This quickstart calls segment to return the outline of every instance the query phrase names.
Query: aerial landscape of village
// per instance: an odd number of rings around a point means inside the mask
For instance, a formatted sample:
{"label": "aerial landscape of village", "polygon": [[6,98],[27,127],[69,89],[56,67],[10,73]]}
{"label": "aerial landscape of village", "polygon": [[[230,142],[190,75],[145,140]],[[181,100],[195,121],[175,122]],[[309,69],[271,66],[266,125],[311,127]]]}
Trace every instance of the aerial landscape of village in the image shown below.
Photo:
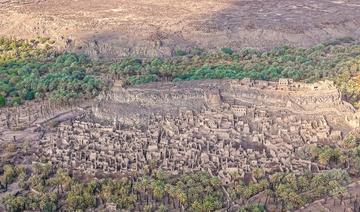
{"label": "aerial landscape of village", "polygon": [[360,0],[182,0],[0,0],[0,212],[44,211],[98,211],[205,212],[216,211],[263,212],[267,211],[330,212],[360,212]]}

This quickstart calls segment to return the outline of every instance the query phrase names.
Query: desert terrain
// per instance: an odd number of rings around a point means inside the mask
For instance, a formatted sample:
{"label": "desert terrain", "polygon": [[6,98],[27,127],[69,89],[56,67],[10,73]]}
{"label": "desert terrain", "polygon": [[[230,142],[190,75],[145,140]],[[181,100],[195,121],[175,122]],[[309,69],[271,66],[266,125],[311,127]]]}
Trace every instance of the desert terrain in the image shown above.
{"label": "desert terrain", "polygon": [[286,44],[303,47],[307,47],[334,39],[348,37],[358,40],[360,36],[360,2],[356,0],[337,1],[333,0],[284,0],[280,1],[274,0],[185,0],[181,1],[143,0],[134,1],[124,0],[109,0],[105,2],[100,0],[79,1],[65,0],[0,0],[0,35],[13,36],[20,38],[32,38],[36,35],[41,36],[47,36],[55,40],[60,47],[88,54],[96,58],[111,59],[133,55],[144,57],[150,57],[157,56],[164,57],[173,55],[176,49],[189,50],[196,47],[205,49],[210,51],[224,47],[230,47],[234,49],[249,47],[264,49]]}

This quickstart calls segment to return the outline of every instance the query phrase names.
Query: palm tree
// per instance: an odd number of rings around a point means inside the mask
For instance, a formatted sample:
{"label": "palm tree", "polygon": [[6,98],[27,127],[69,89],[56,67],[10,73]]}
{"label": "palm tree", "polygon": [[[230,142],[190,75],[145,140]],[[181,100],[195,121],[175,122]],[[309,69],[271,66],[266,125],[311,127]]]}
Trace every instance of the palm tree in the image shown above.
{"label": "palm tree", "polygon": [[145,193],[147,204],[149,204],[149,194],[151,179],[147,176],[146,176],[142,179],[141,184],[142,184],[141,186]]}
{"label": "palm tree", "polygon": [[136,191],[140,201],[140,204],[142,204],[142,194],[144,191],[145,190],[144,185],[141,181],[137,181],[139,182],[135,182],[133,188],[134,186],[135,191]]}
{"label": "palm tree", "polygon": [[262,178],[264,175],[265,174],[263,169],[261,168],[255,168],[252,172],[253,177],[254,177],[256,183],[260,178]]}
{"label": "palm tree", "polygon": [[168,193],[170,198],[172,199],[173,207],[174,208],[176,209],[176,204],[175,204],[176,202],[175,201],[177,198],[176,188],[172,185],[170,184],[166,184],[166,185],[165,189],[167,193]]}
{"label": "palm tree", "polygon": [[114,183],[110,180],[105,180],[102,184],[101,188],[100,195],[102,202],[108,202],[110,199],[113,193]]}
{"label": "palm tree", "polygon": [[55,176],[55,177],[52,178],[48,181],[51,186],[55,186],[57,189],[57,194],[60,194],[60,189],[62,182],[60,179],[61,178],[59,178]]}
{"label": "palm tree", "polygon": [[7,189],[8,185],[9,184],[14,181],[15,177],[16,177],[16,173],[14,167],[15,166],[9,165],[5,165],[3,168],[3,172],[4,172],[0,179],[2,183],[3,184],[5,185],[5,189]]}
{"label": "palm tree", "polygon": [[159,180],[153,180],[150,185],[150,186],[155,198],[160,201],[164,197],[165,193],[165,183],[163,181]]}
{"label": "palm tree", "polygon": [[284,178],[284,179],[290,186],[293,190],[297,190],[298,188],[297,183],[297,179],[294,173],[289,173],[291,174],[287,174]]}
{"label": "palm tree", "polygon": [[65,170],[59,169],[56,174],[55,177],[59,183],[62,193],[64,192],[64,184],[69,190],[71,185],[71,184],[73,180],[72,179],[69,175]]}
{"label": "palm tree", "polygon": [[186,195],[183,191],[179,190],[176,191],[177,197],[177,198],[179,201],[180,209],[183,210],[184,206],[187,201],[187,199]]}

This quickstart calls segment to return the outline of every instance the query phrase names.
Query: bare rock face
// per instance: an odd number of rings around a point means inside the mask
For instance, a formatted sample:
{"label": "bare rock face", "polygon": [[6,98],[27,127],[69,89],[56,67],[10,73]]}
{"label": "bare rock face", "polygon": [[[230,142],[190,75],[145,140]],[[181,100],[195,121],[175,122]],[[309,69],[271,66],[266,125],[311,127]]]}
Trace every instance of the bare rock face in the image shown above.
{"label": "bare rock face", "polygon": [[338,38],[349,37],[359,40],[360,36],[360,3],[355,0],[342,1],[322,0],[285,0],[281,1],[273,0],[220,0],[216,1],[200,0],[196,1],[190,0],[179,1],[145,0],[134,1],[120,0],[109,0],[105,2],[100,0],[0,0],[0,35],[31,38],[35,35],[48,36],[56,40],[59,46],[75,51],[86,53],[94,57],[109,59],[134,55],[142,57],[169,56],[173,54],[176,49],[190,50],[194,47],[198,47],[213,50],[223,47],[230,47],[235,49],[245,47],[267,48],[285,44],[307,47],[317,43]]}

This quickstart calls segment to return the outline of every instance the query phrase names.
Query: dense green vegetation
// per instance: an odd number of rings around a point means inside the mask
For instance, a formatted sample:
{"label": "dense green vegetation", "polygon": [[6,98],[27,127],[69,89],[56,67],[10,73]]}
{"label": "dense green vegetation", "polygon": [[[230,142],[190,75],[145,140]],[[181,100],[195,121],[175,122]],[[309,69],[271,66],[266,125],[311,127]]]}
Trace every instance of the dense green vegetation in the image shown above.
{"label": "dense green vegetation", "polygon": [[91,97],[97,95],[104,87],[104,83],[96,76],[93,63],[85,56],[68,53],[57,55],[52,51],[46,40],[42,40],[42,43],[46,43],[44,48],[40,46],[39,41],[35,41],[29,42],[12,40],[0,39],[0,106],[9,105],[18,105],[27,100],[32,100],[36,98],[48,98],[54,101],[63,102],[76,98]]}
{"label": "dense green vegetation", "polygon": [[257,183],[251,183],[247,185],[241,183],[229,189],[229,192],[234,199],[241,199],[246,200],[262,192],[264,192],[267,198],[264,204],[266,205],[270,198],[274,199],[278,206],[282,209],[292,210],[300,207],[320,197],[327,196],[339,197],[346,192],[346,188],[343,186],[350,182],[350,178],[346,172],[338,169],[332,169],[334,170],[325,171],[318,174],[308,173],[301,175],[296,175],[293,173],[277,173],[270,176],[267,180],[266,178],[261,180]]}
{"label": "dense green vegetation", "polygon": [[[143,210],[149,211],[170,208],[195,211],[211,211],[227,207],[227,198],[219,179],[204,172],[198,172],[173,176],[169,176],[162,172],[155,172],[151,175],[136,178],[132,177],[115,179],[92,180],[86,183],[78,181],[62,170],[54,170],[48,165],[35,164],[31,171],[19,166],[4,165],[0,188],[17,181],[20,188],[31,192],[23,192],[18,195],[7,194],[2,200],[8,211],[38,210],[47,211],[55,211],[61,208],[71,211],[82,211],[97,208],[109,204],[114,204],[118,209]],[[308,173],[297,175],[293,173],[277,173],[267,177],[263,177],[257,182],[246,184],[240,180],[224,187],[230,195],[231,201],[240,200],[244,202],[260,193],[264,193],[266,198],[265,202],[246,206],[239,211],[264,211],[269,203],[288,210],[298,208],[318,198],[329,196],[340,198],[346,191],[345,185],[351,180],[345,170],[333,169],[316,174]]]}
{"label": "dense green vegetation", "polygon": [[219,79],[227,78],[232,79],[241,79],[248,76],[253,79],[276,80],[284,77],[307,82],[311,82],[327,78],[335,81],[347,99],[357,106],[360,96],[360,81],[358,75],[360,68],[360,45],[355,43],[350,39],[340,39],[335,42],[319,45],[306,49],[286,46],[275,48],[269,51],[261,51],[247,48],[236,52],[229,48],[223,48],[217,53],[205,53],[200,49],[195,49],[189,53],[178,49],[175,57],[166,59],[157,58],[142,60],[134,58],[127,58],[111,64],[103,64],[95,62],[84,56],[67,53],[58,54],[51,48],[51,40],[44,38],[28,41],[0,38],[0,106],[6,105],[16,105],[35,98],[48,98],[54,101],[67,101],[71,99],[82,97],[89,98],[94,96],[105,87],[101,79],[110,77],[124,80],[128,84],[132,85],[165,80],[175,81],[184,80]]}
{"label": "dense green vegetation", "polygon": [[73,178],[66,172],[62,170],[55,171],[48,165],[35,164],[31,170],[27,170],[20,166],[5,165],[3,168],[3,173],[0,178],[0,187],[6,188],[8,184],[16,181],[22,189],[31,191],[16,196],[9,194],[2,200],[6,206],[8,211],[39,210],[46,211],[55,211],[63,201],[66,205],[62,208],[70,211],[83,211],[90,208],[96,208],[100,205],[115,204],[118,209],[135,209],[136,207],[152,209],[160,208],[164,208],[165,205],[176,208],[187,208],[196,211],[211,211],[223,207],[223,193],[220,188],[220,180],[204,172],[194,173],[178,177],[172,176],[167,176],[162,172],[158,172],[152,175],[138,178],[127,178],[96,180],[91,181],[87,183],[83,183]]}
{"label": "dense green vegetation", "polygon": [[255,79],[272,80],[276,80],[282,77],[292,78],[296,80],[304,80],[308,82],[319,80],[325,78],[336,78],[339,76],[351,76],[357,73],[360,69],[360,45],[326,45],[322,44],[308,49],[296,48],[285,46],[281,47],[265,52],[252,49],[244,49],[237,53],[225,48],[220,53],[210,54],[201,53],[196,55],[190,54],[185,56],[166,59],[161,59],[157,58],[149,61],[142,61],[138,59],[126,59],[112,65],[110,69],[113,74],[120,78],[127,79],[134,76],[139,77],[139,76],[156,75],[157,78],[151,77],[155,80],[185,80],[216,79],[227,78],[238,79],[249,77]]}
{"label": "dense green vegetation", "polygon": [[[55,211],[61,209],[72,211],[83,211],[97,208],[112,204],[119,209],[126,209],[135,210],[141,208],[150,211],[158,210],[163,211],[172,208],[188,211],[211,211],[228,207],[228,201],[242,200],[244,202],[260,193],[266,194],[266,200],[261,203],[246,206],[239,211],[264,211],[269,203],[285,209],[294,209],[323,196],[341,197],[346,191],[345,185],[349,182],[349,177],[346,171],[335,169],[321,172],[317,174],[307,173],[303,175],[296,175],[292,173],[277,173],[267,177],[262,177],[256,182],[244,183],[241,179],[235,180],[230,184],[223,187],[219,178],[210,176],[207,172],[200,172],[185,174],[178,176],[169,176],[160,171],[144,177],[127,177],[112,179],[93,180],[85,183],[75,179],[68,172],[61,170],[55,170],[48,165],[35,164],[30,171],[20,166],[7,165],[3,167],[3,173],[0,178],[0,188],[5,187],[14,182],[18,183],[19,187],[30,192],[22,192],[17,195],[7,194],[2,200],[8,211],[38,210],[45,211]],[[230,194],[229,200],[225,193],[225,189]]]}

